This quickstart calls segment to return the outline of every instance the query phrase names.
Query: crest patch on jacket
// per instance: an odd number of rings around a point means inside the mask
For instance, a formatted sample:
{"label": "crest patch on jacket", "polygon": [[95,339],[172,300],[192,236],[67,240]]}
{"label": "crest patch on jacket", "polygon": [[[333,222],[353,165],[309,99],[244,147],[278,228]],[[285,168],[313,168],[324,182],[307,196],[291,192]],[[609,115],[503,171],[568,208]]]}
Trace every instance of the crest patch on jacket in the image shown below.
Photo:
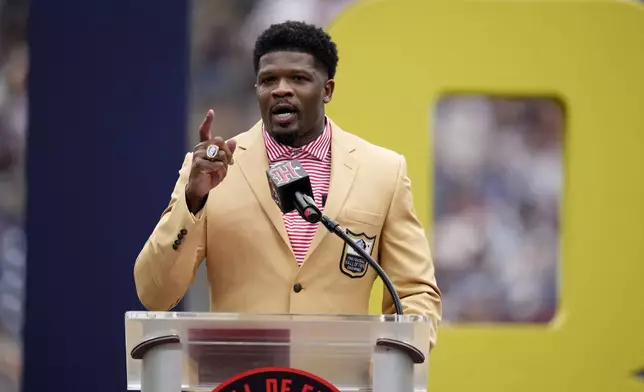
{"label": "crest patch on jacket", "polygon": [[[342,273],[352,278],[361,278],[366,274],[369,265],[368,261],[358,254],[349,244],[345,244],[340,261],[339,266]],[[370,237],[363,233],[356,234],[347,229],[346,228],[346,233],[368,254],[373,257],[372,254],[377,236]]]}

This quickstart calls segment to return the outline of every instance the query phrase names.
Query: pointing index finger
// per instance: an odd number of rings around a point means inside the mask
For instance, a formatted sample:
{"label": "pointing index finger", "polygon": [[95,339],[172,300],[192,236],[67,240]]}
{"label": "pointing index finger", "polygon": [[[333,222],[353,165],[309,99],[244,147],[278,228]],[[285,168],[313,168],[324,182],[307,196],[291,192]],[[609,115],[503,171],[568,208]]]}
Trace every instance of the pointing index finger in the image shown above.
{"label": "pointing index finger", "polygon": [[214,113],[212,109],[211,109],[207,112],[206,116],[199,129],[200,137],[200,142],[203,142],[211,139],[211,134],[210,130],[214,117]]}

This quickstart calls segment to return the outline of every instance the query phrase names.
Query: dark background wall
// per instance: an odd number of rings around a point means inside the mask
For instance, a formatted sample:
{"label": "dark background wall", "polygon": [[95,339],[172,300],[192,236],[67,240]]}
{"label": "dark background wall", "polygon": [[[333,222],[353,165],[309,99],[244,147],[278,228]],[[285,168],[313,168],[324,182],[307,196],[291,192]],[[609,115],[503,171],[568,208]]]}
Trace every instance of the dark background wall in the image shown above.
{"label": "dark background wall", "polygon": [[30,67],[29,85],[30,107],[27,153],[28,192],[27,233],[29,241],[25,330],[24,392],[39,392],[47,390],[109,392],[126,390],[123,313],[131,309],[141,309],[133,287],[132,269],[135,258],[166,204],[176,177],[168,174],[178,172],[185,150],[186,99],[189,60],[188,39],[188,1],[72,0],[62,1],[32,0],[29,13]]}

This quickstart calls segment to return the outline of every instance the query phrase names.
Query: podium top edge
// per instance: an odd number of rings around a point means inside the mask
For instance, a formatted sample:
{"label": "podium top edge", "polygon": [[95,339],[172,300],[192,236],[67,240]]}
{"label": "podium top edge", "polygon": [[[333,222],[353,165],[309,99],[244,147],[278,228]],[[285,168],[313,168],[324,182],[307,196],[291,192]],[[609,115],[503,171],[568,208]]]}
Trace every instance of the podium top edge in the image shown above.
{"label": "podium top edge", "polygon": [[157,312],[135,311],[127,311],[125,314],[125,320],[151,320],[198,321],[202,320],[207,321],[255,321],[294,322],[298,321],[305,322],[369,322],[380,323],[385,322],[421,324],[428,323],[432,320],[428,316],[412,314],[408,315],[381,315],[351,314],[259,314],[233,313],[207,312]]}

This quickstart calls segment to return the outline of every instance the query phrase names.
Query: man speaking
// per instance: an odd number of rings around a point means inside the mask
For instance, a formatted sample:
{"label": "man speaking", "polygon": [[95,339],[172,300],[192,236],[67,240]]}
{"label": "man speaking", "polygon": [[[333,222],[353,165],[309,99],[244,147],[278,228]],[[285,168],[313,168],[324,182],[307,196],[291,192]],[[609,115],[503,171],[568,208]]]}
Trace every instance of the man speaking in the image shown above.
{"label": "man speaking", "polygon": [[[291,21],[271,26],[258,37],[254,51],[256,90],[261,120],[249,130],[227,141],[210,133],[215,114],[208,112],[199,130],[201,142],[185,158],[169,204],[136,260],[134,275],[138,296],[147,310],[168,311],[177,304],[189,288],[201,263],[205,258],[210,289],[211,310],[219,312],[268,313],[367,314],[371,289],[377,275],[364,258],[321,225],[308,223],[295,210],[283,214],[273,199],[266,171],[280,162],[297,160],[309,176],[315,205],[326,215],[338,222],[354,240],[376,260],[389,276],[400,297],[404,313],[428,315],[432,320],[431,346],[435,343],[437,326],[442,312],[440,291],[436,283],[432,258],[424,231],[414,212],[411,188],[404,157],[394,152],[372,144],[343,130],[325,115],[325,104],[331,102],[338,57],[336,46],[322,29],[304,23]],[[385,291],[382,308],[384,314],[394,313],[394,304],[390,295]]]}

